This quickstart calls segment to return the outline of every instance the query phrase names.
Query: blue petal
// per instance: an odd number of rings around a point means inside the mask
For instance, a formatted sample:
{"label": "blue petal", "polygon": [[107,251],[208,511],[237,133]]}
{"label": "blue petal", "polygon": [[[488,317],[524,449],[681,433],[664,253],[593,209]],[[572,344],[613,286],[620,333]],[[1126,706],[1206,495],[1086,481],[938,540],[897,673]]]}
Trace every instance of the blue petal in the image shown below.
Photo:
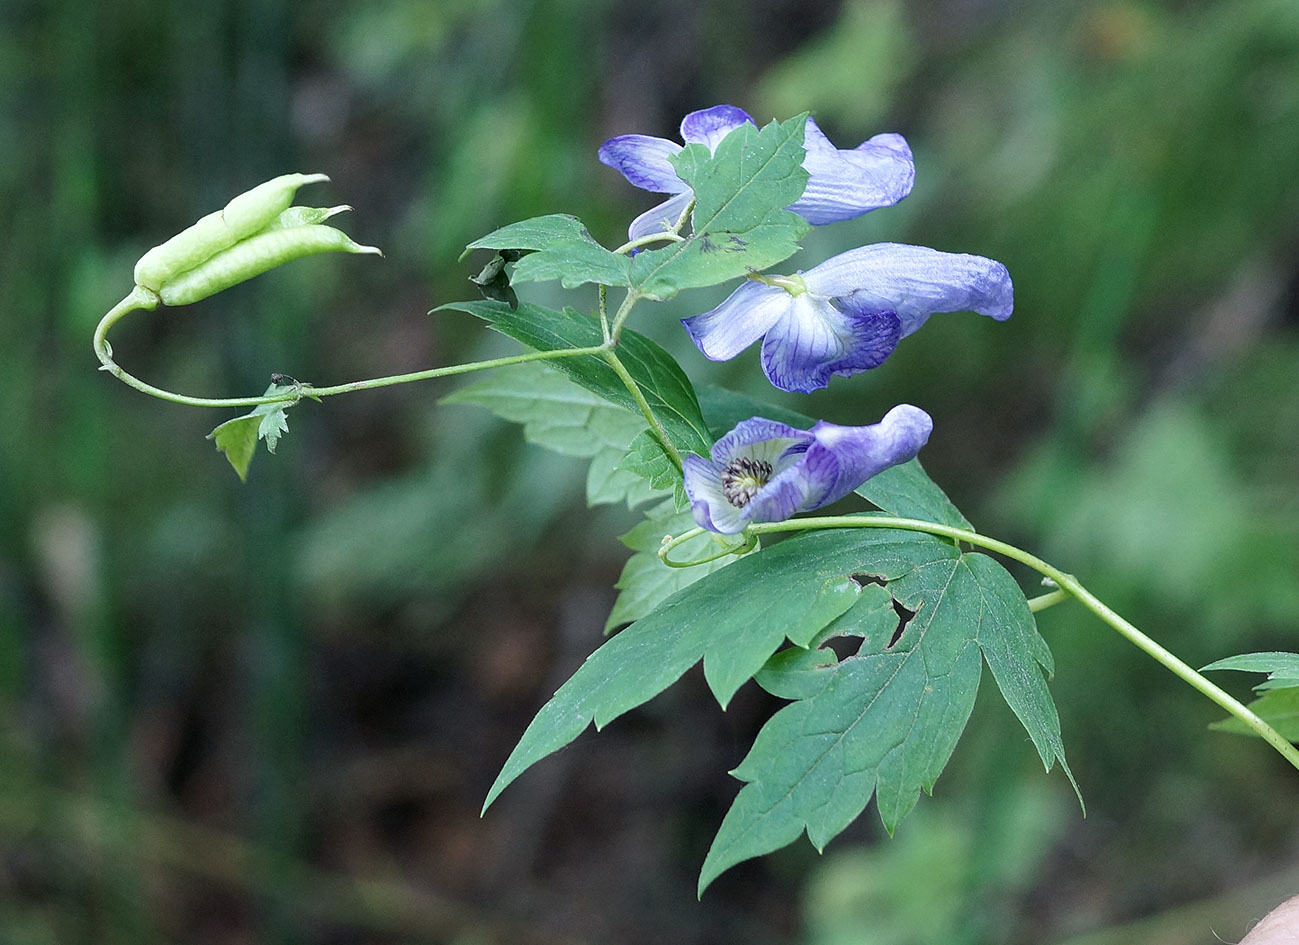
{"label": "blue petal", "polygon": [[711,360],[730,360],[765,334],[786,312],[795,299],[785,289],[747,280],[717,307],[703,314],[685,319],[681,322],[701,352]]}
{"label": "blue petal", "polygon": [[690,189],[686,189],[638,216],[633,220],[628,229],[629,239],[633,240],[670,229],[685,210],[694,195]]}
{"label": "blue petal", "polygon": [[1007,269],[998,262],[975,255],[945,253],[930,248],[883,242],[859,248],[835,256],[802,275],[809,292],[822,297],[840,299],[859,310],[894,311],[900,320],[902,338],[916,331],[933,313],[971,310],[1001,321],[1009,317],[1013,307],[1013,287]]}
{"label": "blue petal", "polygon": [[692,112],[683,119],[680,130],[683,140],[689,143],[705,143],[712,151],[733,130],[746,123],[754,124],[753,119],[743,110],[737,107],[728,105],[718,105],[710,108]]}
{"label": "blue petal", "polygon": [[782,390],[806,393],[826,386],[832,375],[848,376],[878,366],[892,353],[900,336],[900,322],[893,312],[872,310],[849,306],[844,310],[806,293],[792,299],[783,317],[767,331],[762,350],[763,369],[771,383]]}
{"label": "blue petal", "polygon": [[874,209],[895,204],[909,194],[914,181],[915,169],[910,150],[901,135],[879,135],[851,150],[838,150],[830,142],[813,119],[808,118],[805,131],[806,156],[802,164],[810,178],[800,199],[788,208],[816,226],[854,218]]}
{"label": "blue petal", "polygon": [[598,157],[601,162],[619,171],[635,186],[653,192],[677,194],[688,188],[680,179],[668,158],[682,151],[682,146],[665,139],[643,135],[629,134],[608,139],[598,150]]}
{"label": "blue petal", "polygon": [[809,491],[808,504],[802,506],[799,511],[810,511],[843,498],[863,483],[886,469],[913,459],[927,442],[934,423],[926,412],[909,404],[902,404],[891,409],[878,424],[859,427],[841,426],[820,421],[811,429],[816,442],[808,448],[804,466],[814,486]]}

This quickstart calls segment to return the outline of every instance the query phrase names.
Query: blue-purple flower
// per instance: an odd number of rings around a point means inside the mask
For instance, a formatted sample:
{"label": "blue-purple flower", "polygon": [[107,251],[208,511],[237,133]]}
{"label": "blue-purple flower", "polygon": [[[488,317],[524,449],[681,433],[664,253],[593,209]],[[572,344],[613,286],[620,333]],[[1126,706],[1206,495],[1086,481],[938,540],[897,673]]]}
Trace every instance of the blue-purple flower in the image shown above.
{"label": "blue-purple flower", "polygon": [[[805,127],[803,166],[810,175],[802,197],[788,208],[816,226],[851,219],[877,208],[893,205],[909,194],[914,180],[914,165],[910,148],[901,134],[879,134],[850,150],[839,150],[832,145],[811,117]],[[682,145],[662,138],[631,134],[608,139],[597,152],[601,162],[621,172],[633,185],[649,191],[671,195],[668,200],[635,218],[628,230],[632,240],[670,228],[685,210],[694,195],[688,185],[678,177],[669,157],[682,151]],[[680,126],[684,142],[705,144],[713,151],[728,133],[753,119],[742,109],[724,104],[687,114]]]}
{"label": "blue-purple flower", "polygon": [[882,242],[848,251],[794,276],[754,276],[714,309],[682,321],[697,347],[711,360],[728,360],[762,337],[762,367],[771,383],[782,390],[806,393],[827,385],[832,375],[847,376],[879,366],[892,353],[900,339],[918,330],[933,313],[971,310],[1001,321],[1011,316],[1014,288],[1004,265],[976,255],[946,253],[924,247]]}
{"label": "blue-purple flower", "polygon": [[684,483],[695,521],[702,527],[725,535],[741,532],[750,522],[772,522],[837,501],[880,472],[914,458],[926,442],[933,427],[927,412],[905,403],[890,410],[879,423],[866,426],[842,426],[820,421],[807,431],[759,417],[744,420],[711,447],[711,460],[691,453],[684,458]]}

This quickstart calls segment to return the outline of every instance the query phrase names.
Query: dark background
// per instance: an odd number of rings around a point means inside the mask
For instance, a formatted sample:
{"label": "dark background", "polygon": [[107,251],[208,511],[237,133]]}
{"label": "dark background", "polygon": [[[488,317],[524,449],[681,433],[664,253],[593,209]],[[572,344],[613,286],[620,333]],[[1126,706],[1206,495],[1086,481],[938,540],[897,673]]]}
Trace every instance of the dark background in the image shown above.
{"label": "dark background", "polygon": [[[655,701],[536,767],[479,820],[480,800],[533,711],[599,642],[633,513],[583,507],[584,464],[543,452],[478,408],[437,404],[458,382],[414,384],[295,408],[276,457],[259,454],[243,487],[203,435],[231,415],[147,399],[97,372],[89,337],[100,315],[128,290],[139,253],[259,181],[290,170],[331,174],[301,198],[358,207],[341,225],[388,255],[299,262],[188,309],[133,314],[112,335],[119,362],[147,380],[192,394],[257,394],[276,370],[323,385],[516,351],[461,314],[424,314],[440,302],[473,297],[461,247],[496,226],[543,212],[575,212],[610,246],[652,199],[594,161],[603,138],[631,131],[672,137],[685,111],[727,101],[765,120],[810,109],[840,147],[885,130],[906,133],[917,155],[917,188],[902,205],[812,234],[796,266],[881,238],[1001,259],[1016,281],[1016,315],[1002,326],[970,314],[938,316],[881,368],[788,404],[841,423],[871,422],[900,400],[923,405],[937,420],[925,465],[978,526],[1055,561],[1195,666],[1238,651],[1299,648],[1299,7],[1291,0],[1027,3],[1010,0],[890,0],[619,3],[594,0],[247,0],[225,4],[2,0],[0,33],[0,941],[19,943],[799,943],[803,945],[1181,942],[1235,941],[1267,907],[1299,889],[1296,773],[1261,743],[1204,730],[1220,713],[1075,605],[1043,613],[1068,752],[1089,804],[1084,820],[1060,774],[1045,775],[1011,713],[988,691],[938,788],[888,841],[871,809],[819,858],[805,842],[727,873],[696,904],[696,871],[738,783],[727,777],[776,703],[747,687],[723,714],[695,672]],[[674,351],[694,377],[769,395],[752,350],[729,364],[705,363],[675,324],[721,297],[694,291],[635,322]],[[540,285],[527,297],[554,305],[559,287]]]}

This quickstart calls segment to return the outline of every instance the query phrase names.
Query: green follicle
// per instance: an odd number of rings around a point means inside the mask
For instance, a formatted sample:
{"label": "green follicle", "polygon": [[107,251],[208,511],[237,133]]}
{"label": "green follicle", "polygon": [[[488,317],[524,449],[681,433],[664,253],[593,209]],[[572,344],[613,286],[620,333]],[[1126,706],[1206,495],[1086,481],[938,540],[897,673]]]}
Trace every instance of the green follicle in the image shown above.
{"label": "green follicle", "polygon": [[750,272],[747,277],[751,280],[775,287],[782,288],[792,296],[798,296],[808,291],[805,282],[800,275],[766,275],[754,272]]}
{"label": "green follicle", "polygon": [[750,502],[759,490],[769,482],[773,472],[772,465],[764,461],[743,457],[731,462],[722,473],[722,492],[727,501],[737,508],[743,508]]}
{"label": "green follicle", "polygon": [[[135,283],[159,293],[166,283],[248,238],[273,225],[279,216],[290,207],[297,190],[304,185],[330,180],[325,174],[287,174],[263,183],[229,201],[223,209],[208,214],[182,232],[146,252],[135,265]],[[319,219],[325,219],[332,213],[327,209]]]}

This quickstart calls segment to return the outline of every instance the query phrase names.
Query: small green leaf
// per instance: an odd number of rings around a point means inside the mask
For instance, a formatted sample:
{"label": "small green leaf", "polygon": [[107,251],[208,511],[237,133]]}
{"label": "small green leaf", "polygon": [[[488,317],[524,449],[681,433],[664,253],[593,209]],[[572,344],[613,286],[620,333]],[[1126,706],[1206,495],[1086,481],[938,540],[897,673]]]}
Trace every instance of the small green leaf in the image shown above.
{"label": "small green leaf", "polygon": [[[217,449],[224,454],[244,483],[259,439],[265,439],[268,451],[274,453],[280,436],[288,430],[285,411],[296,404],[297,399],[256,406],[251,412],[221,424],[210,432],[206,438],[215,440]],[[294,381],[288,384],[271,383],[262,396],[274,396],[291,392],[301,395],[310,396],[304,384]]]}
{"label": "small green leaf", "polygon": [[[1272,689],[1249,704],[1248,708],[1290,742],[1299,743],[1299,686]],[[1258,735],[1243,722],[1233,716],[1210,725],[1211,729],[1230,733],[1256,736]]]}
{"label": "small green leaf", "polygon": [[631,261],[627,256],[615,254],[597,243],[577,218],[567,214],[552,214],[515,223],[499,229],[469,244],[466,249],[530,250],[516,262],[512,282],[539,281],[559,279],[564,288],[573,288],[586,283],[599,283],[611,286],[624,286],[629,284]]}
{"label": "small green leaf", "polygon": [[784,208],[799,200],[809,176],[802,166],[804,158],[803,138],[806,114],[781,123],[773,121],[760,130],[748,123],[729,133],[712,154],[705,145],[691,144],[671,159],[680,177],[693,188],[696,200],[690,237],[660,249],[643,251],[631,261],[631,284],[644,296],[663,300],[686,288],[712,285],[772,266],[798,251],[798,242],[810,228],[804,219]]}
{"label": "small green leaf", "polygon": [[[925,472],[917,458],[889,469],[865,482],[856,492],[880,509],[890,514],[944,524],[952,527],[970,529],[970,523],[951,502],[943,491]],[[709,385],[699,387],[699,400],[713,437],[718,438],[744,419],[759,416],[808,430],[816,422],[811,418],[792,410],[763,403],[745,395]]]}
{"label": "small green leaf", "polygon": [[[675,502],[668,502],[650,510],[647,519],[620,539],[635,552],[626,563],[615,586],[620,593],[605,623],[606,634],[618,626],[635,621],[649,614],[673,594],[737,560],[739,556],[729,555],[688,568],[675,568],[665,565],[657,556],[662,537],[681,533],[696,526],[690,514],[676,512]],[[673,548],[673,561],[685,562],[711,556],[723,549],[723,541],[710,533],[705,533]]]}
{"label": "small green leaf", "polygon": [[667,491],[672,490],[682,482],[682,476],[663,449],[656,437],[646,428],[632,442],[619,468],[624,469],[648,480],[654,489]]}
{"label": "small green leaf", "polygon": [[575,383],[544,363],[519,364],[506,371],[497,371],[441,399],[444,404],[476,404],[511,422],[523,424],[525,440],[565,455],[591,458],[587,482],[587,502],[592,505],[625,501],[630,508],[671,490],[657,489],[636,472],[620,468],[629,446],[645,429],[644,418],[615,405]]}
{"label": "small green leaf", "polygon": [[[674,446],[683,451],[706,452],[711,442],[692,384],[671,355],[650,339],[631,331],[624,331],[617,352],[629,373],[640,386],[654,414],[665,429]],[[568,308],[559,312],[524,302],[515,311],[503,303],[484,300],[449,303],[436,310],[453,309],[475,315],[500,332],[535,349],[545,351],[599,346],[603,338],[598,321]],[[549,363],[587,390],[639,416],[640,410],[613,368],[597,355],[557,359]]]}
{"label": "small green leaf", "polygon": [[255,452],[263,417],[257,414],[248,414],[226,421],[211,431],[206,438],[215,440],[216,448],[224,454],[242,481],[246,482],[248,470]]}

